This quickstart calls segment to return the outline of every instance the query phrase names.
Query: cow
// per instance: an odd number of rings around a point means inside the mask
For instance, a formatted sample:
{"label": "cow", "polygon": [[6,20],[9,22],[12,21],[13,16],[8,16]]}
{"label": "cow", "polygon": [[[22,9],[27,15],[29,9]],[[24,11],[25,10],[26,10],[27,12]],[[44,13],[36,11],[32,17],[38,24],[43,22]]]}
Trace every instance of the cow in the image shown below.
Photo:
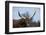
{"label": "cow", "polygon": [[32,17],[30,16],[29,16],[28,12],[25,14],[20,14],[20,12],[18,12],[19,17],[21,17],[21,18],[16,24],[14,20],[13,25],[13,27],[17,28],[24,27],[29,27],[32,22],[32,20],[36,12],[35,11]]}

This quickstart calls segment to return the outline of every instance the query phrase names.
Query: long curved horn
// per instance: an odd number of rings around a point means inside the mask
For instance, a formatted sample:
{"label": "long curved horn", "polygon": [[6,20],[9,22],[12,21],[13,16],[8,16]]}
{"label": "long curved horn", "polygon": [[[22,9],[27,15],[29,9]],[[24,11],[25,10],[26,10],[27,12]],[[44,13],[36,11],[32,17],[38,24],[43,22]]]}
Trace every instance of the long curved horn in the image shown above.
{"label": "long curved horn", "polygon": [[22,17],[19,11],[18,14],[21,18]]}
{"label": "long curved horn", "polygon": [[31,21],[36,13],[36,10],[31,18],[30,16]]}
{"label": "long curved horn", "polygon": [[18,12],[18,14],[20,17],[25,19],[25,17],[21,16],[20,12]]}
{"label": "long curved horn", "polygon": [[36,11],[35,11],[32,17],[30,18],[33,18],[36,13]]}

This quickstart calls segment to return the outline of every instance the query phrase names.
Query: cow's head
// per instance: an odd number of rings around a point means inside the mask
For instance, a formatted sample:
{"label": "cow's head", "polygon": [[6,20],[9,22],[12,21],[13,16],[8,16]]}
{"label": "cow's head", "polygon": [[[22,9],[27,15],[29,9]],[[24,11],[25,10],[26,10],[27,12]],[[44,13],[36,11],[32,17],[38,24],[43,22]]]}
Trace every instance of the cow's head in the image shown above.
{"label": "cow's head", "polygon": [[[29,26],[31,21],[32,21],[33,17],[34,16],[36,12],[35,11],[32,17],[28,15],[30,14],[27,12],[25,13],[27,14],[23,13],[25,14],[20,14],[20,12],[18,12],[18,15],[22,18],[20,19],[26,20],[25,21],[27,25],[28,26]],[[22,21],[23,20],[21,20],[21,21]]]}

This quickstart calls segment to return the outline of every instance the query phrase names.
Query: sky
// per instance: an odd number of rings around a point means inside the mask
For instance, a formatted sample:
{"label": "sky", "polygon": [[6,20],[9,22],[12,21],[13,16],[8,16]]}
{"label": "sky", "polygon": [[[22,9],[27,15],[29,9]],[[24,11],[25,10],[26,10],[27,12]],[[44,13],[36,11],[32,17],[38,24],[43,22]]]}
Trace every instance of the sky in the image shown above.
{"label": "sky", "polygon": [[12,9],[12,13],[13,15],[12,16],[14,20],[17,20],[21,18],[22,17],[19,17],[18,13],[19,11],[21,15],[22,14],[28,12],[31,17],[34,13],[36,10],[36,13],[33,18],[33,22],[34,21],[38,22],[36,21],[40,20],[40,8],[32,7],[13,7]]}

